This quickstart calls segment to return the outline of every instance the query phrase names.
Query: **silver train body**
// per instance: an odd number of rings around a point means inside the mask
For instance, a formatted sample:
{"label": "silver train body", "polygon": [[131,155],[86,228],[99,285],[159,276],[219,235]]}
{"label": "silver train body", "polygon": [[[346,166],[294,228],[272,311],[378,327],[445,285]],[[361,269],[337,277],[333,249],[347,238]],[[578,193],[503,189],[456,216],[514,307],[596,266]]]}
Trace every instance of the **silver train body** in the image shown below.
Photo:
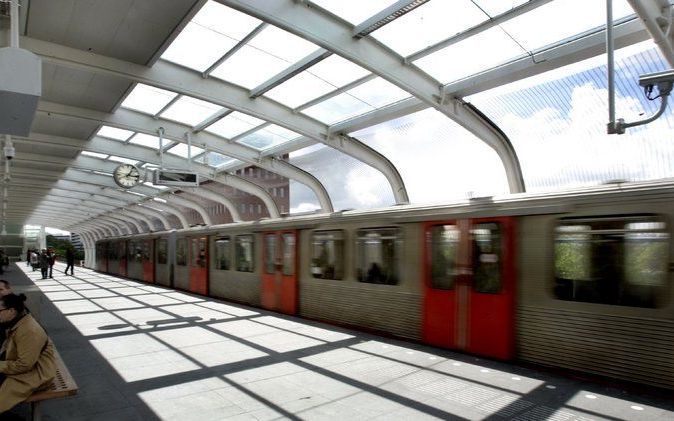
{"label": "silver train body", "polygon": [[[381,332],[403,338],[492,357],[525,361],[674,389],[674,289],[672,283],[674,220],[674,183],[649,183],[606,187],[563,193],[480,199],[449,205],[420,207],[408,206],[358,212],[348,211],[325,215],[315,214],[104,240],[97,249],[98,270],[115,272],[121,263],[107,258],[110,249],[126,248],[130,261],[138,244],[148,243],[146,281],[327,322]],[[479,288],[485,297],[476,294],[478,276],[488,281],[501,277],[502,286],[482,282]],[[501,314],[491,314],[491,300],[502,300]],[[484,337],[500,336],[501,344],[486,343]],[[289,275],[294,285],[288,290],[280,291]],[[441,255],[452,262],[439,264],[433,260]],[[395,275],[381,274],[395,265]],[[513,278],[509,287],[503,279]]]}

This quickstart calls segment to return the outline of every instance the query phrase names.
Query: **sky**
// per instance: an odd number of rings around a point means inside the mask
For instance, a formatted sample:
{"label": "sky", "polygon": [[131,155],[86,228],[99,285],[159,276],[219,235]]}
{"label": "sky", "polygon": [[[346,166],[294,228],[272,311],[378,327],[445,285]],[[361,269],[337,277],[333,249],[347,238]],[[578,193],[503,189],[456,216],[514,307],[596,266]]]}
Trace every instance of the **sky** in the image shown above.
{"label": "sky", "polygon": [[[638,181],[674,177],[674,146],[670,140],[674,118],[671,105],[660,119],[647,125],[628,129],[625,135],[606,135],[608,119],[608,91],[606,87],[606,56],[604,55],[465,98],[475,105],[502,129],[516,149],[528,192],[549,191],[599,184],[616,180]],[[508,192],[504,169],[495,152],[478,139],[433,109],[429,109],[350,134],[380,152],[397,167],[407,188],[411,203],[426,204],[464,199],[468,196],[489,196]],[[370,209],[394,204],[390,186],[381,173],[363,163],[327,147],[313,147],[309,152],[303,151],[291,155],[291,162],[315,175],[326,187],[336,209]],[[659,100],[648,102],[638,84],[639,75],[663,70],[668,67],[651,41],[616,51],[616,117],[631,122],[651,116],[660,104]],[[297,183],[291,183],[291,211],[316,209],[318,205],[312,191]]]}

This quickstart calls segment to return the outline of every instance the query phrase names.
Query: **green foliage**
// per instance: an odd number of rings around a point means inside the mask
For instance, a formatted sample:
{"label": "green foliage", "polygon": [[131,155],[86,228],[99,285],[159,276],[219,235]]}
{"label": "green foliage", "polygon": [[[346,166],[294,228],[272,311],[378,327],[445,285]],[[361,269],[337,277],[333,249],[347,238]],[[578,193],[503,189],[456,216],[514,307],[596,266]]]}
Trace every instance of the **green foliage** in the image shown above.
{"label": "green foliage", "polygon": [[66,254],[66,250],[70,248],[74,250],[75,261],[84,259],[84,255],[83,251],[75,249],[73,245],[70,241],[66,240],[59,239],[53,236],[48,234],[46,237],[47,247],[53,249],[57,256],[61,261],[65,261]]}
{"label": "green foliage", "polygon": [[581,280],[590,280],[590,242],[557,242],[555,246],[555,269],[557,278]]}

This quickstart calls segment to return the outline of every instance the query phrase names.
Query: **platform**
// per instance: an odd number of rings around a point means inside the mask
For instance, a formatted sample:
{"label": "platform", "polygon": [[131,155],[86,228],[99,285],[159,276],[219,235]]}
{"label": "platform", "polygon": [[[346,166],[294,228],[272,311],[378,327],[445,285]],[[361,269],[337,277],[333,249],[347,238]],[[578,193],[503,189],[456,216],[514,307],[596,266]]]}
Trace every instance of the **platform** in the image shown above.
{"label": "platform", "polygon": [[[54,279],[43,280],[21,261],[3,276],[17,288],[32,295],[30,302],[55,343],[81,390],[78,396],[44,403],[44,420],[279,420],[423,420],[427,419],[512,420],[674,420],[674,405],[669,392],[623,387],[616,384],[585,381],[527,367],[481,359],[459,353],[376,336],[110,276],[77,267],[74,276],[64,276],[62,263],[54,267]],[[18,407],[15,412],[25,414],[26,408]]]}

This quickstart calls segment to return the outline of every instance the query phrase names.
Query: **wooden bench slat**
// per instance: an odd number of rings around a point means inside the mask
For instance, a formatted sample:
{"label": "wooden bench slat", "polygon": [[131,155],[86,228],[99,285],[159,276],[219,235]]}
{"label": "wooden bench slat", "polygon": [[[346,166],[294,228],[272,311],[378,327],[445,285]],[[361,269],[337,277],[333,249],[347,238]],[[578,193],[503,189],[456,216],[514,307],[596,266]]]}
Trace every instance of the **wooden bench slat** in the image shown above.
{"label": "wooden bench slat", "polygon": [[54,347],[54,352],[56,368],[56,376],[48,388],[34,393],[24,402],[35,402],[50,399],[71,396],[77,394],[78,390],[78,386],[69,372],[62,359]]}

